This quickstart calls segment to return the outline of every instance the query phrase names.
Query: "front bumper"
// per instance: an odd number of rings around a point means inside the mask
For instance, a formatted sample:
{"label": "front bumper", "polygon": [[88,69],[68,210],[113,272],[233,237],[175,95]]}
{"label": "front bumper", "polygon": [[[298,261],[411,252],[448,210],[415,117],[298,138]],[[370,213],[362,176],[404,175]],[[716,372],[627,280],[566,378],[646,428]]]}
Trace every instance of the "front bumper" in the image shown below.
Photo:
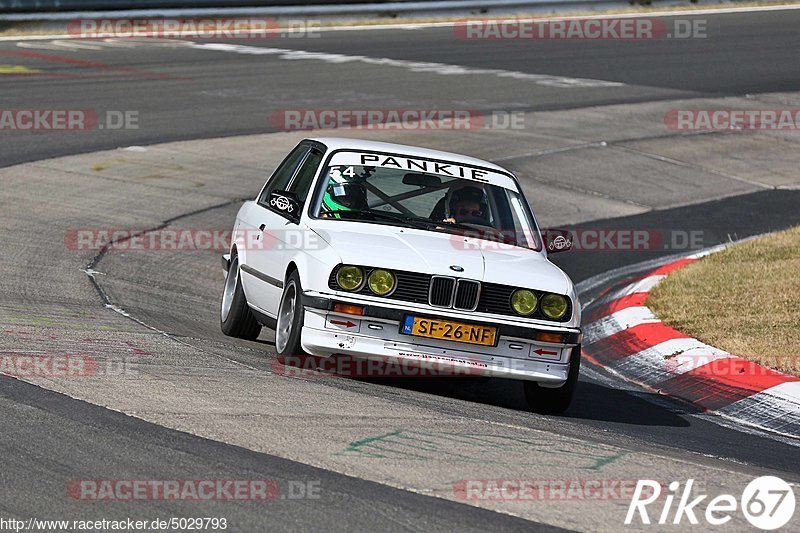
{"label": "front bumper", "polygon": [[[535,341],[538,328],[489,324],[498,327],[498,340],[495,346],[483,346],[409,335],[401,333],[401,322],[406,314],[420,315],[417,311],[372,306],[364,310],[366,316],[337,313],[330,311],[329,299],[305,296],[303,301],[305,312],[301,341],[303,349],[310,354],[317,356],[347,355],[354,358],[396,363],[393,368],[397,375],[420,376],[491,376],[539,382],[542,386],[559,387],[567,381],[571,352],[580,342],[580,330],[563,328],[565,342],[561,343]],[[464,317],[453,316],[444,309],[435,314],[440,318],[464,322]],[[471,323],[482,323],[473,319]]]}

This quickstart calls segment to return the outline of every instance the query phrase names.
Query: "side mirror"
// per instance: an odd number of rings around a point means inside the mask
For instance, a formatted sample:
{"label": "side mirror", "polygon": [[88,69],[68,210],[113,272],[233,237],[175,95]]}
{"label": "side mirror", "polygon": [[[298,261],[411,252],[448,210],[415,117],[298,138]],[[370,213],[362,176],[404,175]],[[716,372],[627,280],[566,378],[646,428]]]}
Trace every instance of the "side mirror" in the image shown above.
{"label": "side mirror", "polygon": [[286,191],[271,191],[269,198],[269,203],[270,207],[279,213],[282,214],[294,222],[299,222],[302,204],[295,193]]}
{"label": "side mirror", "polygon": [[570,250],[572,246],[572,234],[569,230],[557,229],[543,229],[545,245],[548,253],[556,253]]}

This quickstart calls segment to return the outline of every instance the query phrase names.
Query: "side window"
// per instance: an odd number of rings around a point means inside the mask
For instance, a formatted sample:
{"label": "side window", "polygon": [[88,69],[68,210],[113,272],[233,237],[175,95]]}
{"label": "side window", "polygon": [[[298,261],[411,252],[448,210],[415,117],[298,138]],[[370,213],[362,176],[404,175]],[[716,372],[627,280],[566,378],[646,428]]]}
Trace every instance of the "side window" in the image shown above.
{"label": "side window", "polygon": [[301,145],[294,149],[275,172],[265,188],[257,203],[264,205],[268,204],[270,193],[275,190],[285,190],[291,179],[298,164],[309,149],[307,145]]}
{"label": "side window", "polygon": [[295,177],[289,186],[288,191],[295,193],[301,202],[305,202],[314,177],[322,160],[323,153],[316,149],[312,149],[301,165]]}

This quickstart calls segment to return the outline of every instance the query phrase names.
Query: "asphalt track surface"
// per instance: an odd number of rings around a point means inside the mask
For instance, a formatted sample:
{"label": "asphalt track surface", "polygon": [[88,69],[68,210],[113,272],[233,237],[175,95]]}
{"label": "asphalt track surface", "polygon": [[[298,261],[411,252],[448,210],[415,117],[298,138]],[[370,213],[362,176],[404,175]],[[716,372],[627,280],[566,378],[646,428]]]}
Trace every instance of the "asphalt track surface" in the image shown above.
{"label": "asphalt track surface", "polygon": [[[1,108],[93,108],[101,110],[138,110],[143,127],[131,131],[64,133],[1,133],[0,166],[132,145],[271,132],[270,113],[284,108],[454,107],[458,100],[482,100],[486,111],[568,110],[603,105],[800,90],[797,65],[799,11],[709,16],[708,40],[580,43],[570,42],[466,42],[455,39],[449,28],[368,32],[336,32],[312,39],[233,43],[251,47],[267,46],[619,82],[622,86],[568,88],[539,86],[524,95],[518,85],[488,78],[466,84],[452,76],[422,80],[405,70],[302,61],[255,62],[252,55],[173,46],[106,46],[96,49],[18,47],[16,42],[0,42],[0,63],[21,64],[40,71],[36,76],[2,76]],[[0,448],[5,459],[0,490],[0,513],[15,517],[72,518],[192,516],[199,509],[193,503],[140,502],[93,506],[64,497],[66,482],[76,479],[268,478],[278,480],[314,480],[322,483],[322,500],[278,501],[269,506],[225,503],[202,507],[204,516],[226,515],[237,531],[321,529],[348,530],[509,530],[540,529],[546,525],[490,510],[412,492],[292,460],[176,431],[13,379],[1,379],[0,394],[3,415]],[[655,397],[596,369],[586,369],[572,409],[563,417],[542,417],[523,411],[519,393],[504,383],[376,383],[339,379],[325,386],[370,401],[376,398],[428,413],[519,426],[673,459],[747,475],[771,473],[796,481],[800,475],[799,447],[756,431],[742,432],[668,398]],[[581,224],[585,227],[702,229],[706,246],[800,223],[798,191],[772,189]],[[190,315],[190,305],[160,316],[151,294],[149,302],[131,304],[144,319],[184,333],[192,343],[222,342],[213,320]],[[595,253],[589,261],[576,252],[555,259],[577,282],[608,270],[670,253],[666,250],[648,253]],[[269,368],[270,346],[262,342],[258,358],[243,350],[237,361],[262,369]],[[11,306],[33,301],[31,294],[3,283],[3,303]],[[124,272],[131,286],[149,283],[154,269],[139,265]],[[232,201],[213,214],[215,224],[231,220],[238,205]],[[86,312],[103,313],[101,299],[94,294]],[[58,266],[33,263],[16,266],[30,272]],[[125,285],[113,287],[112,298],[123,297]],[[598,529],[613,529],[621,524],[600,522]],[[182,282],[173,279],[168,288],[178,291]],[[8,203],[3,205],[5,213],[19,216]],[[577,529],[593,529],[585,523],[573,523]],[[243,343],[229,343],[230,353]]]}
{"label": "asphalt track surface", "polygon": [[[326,32],[318,38],[280,38],[231,42],[238,44],[417,61],[621,82],[625,87],[573,89],[539,87],[535,94],[520,94],[519,89],[503,83],[464,85],[458,77],[447,76],[433,84],[419,84],[419,79],[404,72],[354,69],[349,63],[320,68],[315,62],[298,61],[264,68],[249,55],[196,52],[179,47],[107,47],[100,52],[52,46],[48,48],[18,48],[15,43],[0,43],[1,63],[22,64],[43,71],[41,76],[3,76],[2,107],[46,108],[56,102],[68,109],[137,110],[141,118],[139,130],[120,131],[111,136],[101,132],[86,132],[78,137],[39,132],[33,135],[0,134],[4,146],[0,158],[2,165],[120,146],[275,131],[269,120],[271,112],[288,108],[392,108],[401,107],[453,109],[459,100],[484,101],[477,108],[483,111],[520,111],[569,108],[627,102],[649,101],[701,95],[736,95],[797,90],[797,51],[800,47],[800,34],[796,31],[797,11],[694,17],[707,20],[706,39],[567,41],[463,40],[456,37],[452,28],[386,31]],[[68,61],[75,59],[92,62],[86,65]]]}

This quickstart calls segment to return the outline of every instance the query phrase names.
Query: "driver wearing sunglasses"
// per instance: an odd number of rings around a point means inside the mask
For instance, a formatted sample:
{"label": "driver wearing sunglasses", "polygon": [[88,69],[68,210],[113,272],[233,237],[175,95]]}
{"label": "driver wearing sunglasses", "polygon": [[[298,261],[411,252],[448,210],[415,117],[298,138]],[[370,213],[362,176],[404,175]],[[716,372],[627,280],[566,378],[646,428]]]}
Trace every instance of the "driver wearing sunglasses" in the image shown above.
{"label": "driver wearing sunglasses", "polygon": [[470,186],[466,186],[452,192],[449,202],[449,215],[443,222],[456,223],[488,224],[488,203],[485,192],[481,188]]}

